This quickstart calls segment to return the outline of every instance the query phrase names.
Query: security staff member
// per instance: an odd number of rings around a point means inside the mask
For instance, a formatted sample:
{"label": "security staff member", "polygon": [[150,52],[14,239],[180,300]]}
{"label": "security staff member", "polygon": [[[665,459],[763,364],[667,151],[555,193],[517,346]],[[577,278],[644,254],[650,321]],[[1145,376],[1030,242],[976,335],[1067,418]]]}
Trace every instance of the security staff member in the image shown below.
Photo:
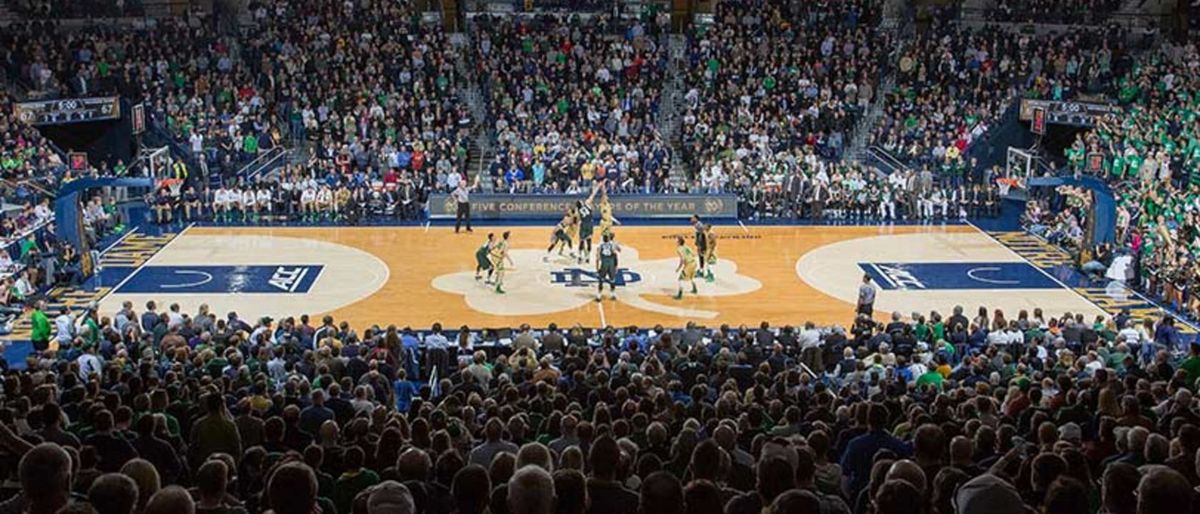
{"label": "security staff member", "polygon": [[188,170],[186,165],[182,159],[176,159],[172,164],[172,170],[173,178],[184,181],[188,178]]}
{"label": "security staff member", "polygon": [[467,185],[466,180],[462,180],[452,192],[451,196],[456,203],[456,214],[455,233],[458,233],[461,225],[465,223],[467,232],[473,232],[470,223],[470,214],[469,191],[470,187]]}

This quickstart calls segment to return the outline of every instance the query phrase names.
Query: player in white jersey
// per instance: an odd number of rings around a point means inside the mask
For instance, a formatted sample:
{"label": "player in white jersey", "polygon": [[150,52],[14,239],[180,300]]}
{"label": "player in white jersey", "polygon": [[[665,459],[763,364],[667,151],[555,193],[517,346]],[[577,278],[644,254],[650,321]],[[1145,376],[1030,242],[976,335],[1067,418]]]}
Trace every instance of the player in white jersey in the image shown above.
{"label": "player in white jersey", "polygon": [[333,211],[333,197],[332,190],[326,185],[322,185],[316,195],[316,209],[320,216],[328,219]]}
{"label": "player in white jersey", "polygon": [[943,220],[947,218],[949,204],[949,200],[942,190],[940,188],[934,190],[931,202],[936,209],[940,211],[940,216]]}
{"label": "player in white jersey", "polygon": [[270,190],[265,186],[261,186],[256,193],[257,212],[263,215],[270,215],[272,212],[272,196]]}
{"label": "player in white jersey", "polygon": [[227,191],[227,197],[229,204],[229,220],[231,221],[238,218],[244,218],[242,202],[242,191],[236,186],[230,186]]}
{"label": "player in white jersey", "polygon": [[301,187],[300,206],[303,220],[308,220],[313,217],[315,213],[316,195],[316,188]]}
{"label": "player in white jersey", "polygon": [[228,191],[223,184],[213,193],[212,199],[214,207],[214,221],[221,221],[229,216],[230,206]]}
{"label": "player in white jersey", "polygon": [[257,217],[257,210],[255,193],[252,187],[247,187],[241,194],[242,221],[245,222],[252,217]]}
{"label": "player in white jersey", "polygon": [[880,186],[879,203],[879,217],[883,220],[891,220],[895,218],[895,203],[892,190],[889,185],[884,184]]}

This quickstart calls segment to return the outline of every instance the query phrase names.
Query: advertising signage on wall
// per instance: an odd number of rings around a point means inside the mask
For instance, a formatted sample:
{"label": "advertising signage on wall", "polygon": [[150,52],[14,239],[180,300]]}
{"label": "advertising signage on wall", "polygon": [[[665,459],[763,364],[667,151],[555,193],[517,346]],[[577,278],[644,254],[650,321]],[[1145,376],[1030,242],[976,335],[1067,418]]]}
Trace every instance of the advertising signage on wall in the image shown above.
{"label": "advertising signage on wall", "polygon": [[[737,214],[737,200],[735,195],[724,194],[720,195],[630,195],[614,196],[610,198],[614,214],[618,219],[629,218],[685,219],[695,214],[708,218],[734,218]],[[576,195],[520,195],[498,194],[472,194],[470,198],[472,219],[558,219],[583,196]],[[446,194],[433,194],[429,202],[430,217],[434,219],[453,219],[456,212],[455,200]]]}

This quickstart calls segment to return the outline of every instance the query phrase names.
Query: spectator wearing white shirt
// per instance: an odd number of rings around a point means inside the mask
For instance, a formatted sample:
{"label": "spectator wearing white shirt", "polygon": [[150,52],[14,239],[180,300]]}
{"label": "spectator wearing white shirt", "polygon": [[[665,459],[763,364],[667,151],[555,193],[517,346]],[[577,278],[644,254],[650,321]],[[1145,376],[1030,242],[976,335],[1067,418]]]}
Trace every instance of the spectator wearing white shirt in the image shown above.
{"label": "spectator wearing white shirt", "polygon": [[180,310],[180,305],[177,303],[173,303],[169,306],[168,317],[168,328],[178,328],[182,326],[184,322],[184,317]]}
{"label": "spectator wearing white shirt", "polygon": [[55,317],[55,323],[56,337],[63,346],[73,340],[74,336],[74,318],[71,314],[69,309],[64,307],[61,311],[59,316]]}
{"label": "spectator wearing white shirt", "polygon": [[84,348],[84,353],[77,358],[79,370],[79,376],[82,381],[87,382],[93,376],[103,373],[103,361],[97,356],[97,349],[98,345],[92,344],[87,344]]}

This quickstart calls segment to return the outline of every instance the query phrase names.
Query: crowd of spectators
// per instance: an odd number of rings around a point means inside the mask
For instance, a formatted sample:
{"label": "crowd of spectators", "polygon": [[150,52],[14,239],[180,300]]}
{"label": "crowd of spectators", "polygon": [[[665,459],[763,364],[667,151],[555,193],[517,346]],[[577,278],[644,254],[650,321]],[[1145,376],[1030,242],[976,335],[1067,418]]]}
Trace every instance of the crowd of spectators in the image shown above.
{"label": "crowd of spectators", "polygon": [[939,176],[963,174],[973,144],[986,140],[988,132],[1015,100],[1021,97],[1052,100],[1071,100],[1081,95],[1107,92],[1107,87],[1118,74],[1125,55],[1120,31],[1113,29],[1083,29],[1043,36],[1017,34],[994,28],[973,30],[946,25],[938,32],[920,33],[901,49],[896,67],[896,89],[886,99],[884,117],[874,130],[871,142],[909,166],[932,169]]}
{"label": "crowd of spectators", "polygon": [[[1196,265],[1200,256],[1200,233],[1196,229],[1200,207],[1200,120],[1197,116],[1197,107],[1200,103],[1200,56],[1194,43],[1164,44],[1117,80],[1120,113],[1104,116],[1093,129],[1079,135],[1065,153],[1068,168],[1075,173],[1098,173],[1112,185],[1117,201],[1116,240],[1100,247],[1076,246],[1075,250],[1085,252],[1084,261],[1097,261],[1097,268],[1112,266],[1114,259],[1131,257],[1128,285],[1164,300],[1192,317],[1200,316],[1200,302],[1195,293],[1200,280],[1200,269]],[[1057,216],[1083,228],[1091,202],[1085,195]],[[1089,169],[1087,156],[1099,154],[1101,165],[1099,170]]]}
{"label": "crowd of spectators", "polygon": [[[140,30],[90,29],[81,31],[49,30],[39,24],[25,24],[9,37],[10,69],[34,87],[77,96],[119,94],[134,101],[145,100],[155,126],[165,131],[183,153],[195,158],[193,165],[207,173],[227,176],[262,153],[285,144],[304,146],[317,156],[316,171],[360,168],[380,177],[389,167],[416,173],[428,172],[443,157],[465,164],[465,133],[472,121],[457,100],[456,50],[437,26],[423,24],[410,5],[393,3],[351,3],[258,1],[251,12],[254,23],[233,37],[217,35],[212,24],[198,16],[161,20]],[[397,161],[402,155],[419,156],[415,160]]]}
{"label": "crowd of spectators", "polygon": [[4,0],[8,5],[22,15],[30,18],[52,20],[77,18],[82,19],[89,18],[141,16],[145,14],[143,0]]}
{"label": "crowd of spectators", "polygon": [[880,15],[878,1],[783,2],[748,0],[718,3],[712,26],[696,25],[690,36],[681,148],[683,161],[692,181],[700,182],[706,173],[716,172],[722,187],[740,183],[745,175],[752,182],[772,185],[763,175],[783,175],[786,164],[813,159],[839,160],[859,116],[873,99],[891,43],[886,33],[875,29]]}
{"label": "crowd of spectators", "polygon": [[1099,25],[1105,23],[1111,15],[1119,11],[1123,2],[1118,0],[1000,0],[987,12],[987,20],[1000,22],[1047,23],[1074,25]]}
{"label": "crowd of spectators", "polygon": [[11,478],[0,510],[113,514],[216,512],[341,513],[734,513],[1019,514],[1129,513],[1192,512],[1200,446],[1200,414],[1192,393],[1200,376],[1200,345],[1185,355],[1174,320],[1025,312],[1008,319],[1003,311],[894,314],[886,324],[861,315],[848,326],[721,327],[568,329],[519,327],[489,330],[352,327],[331,317],[243,320],[234,313],[219,317],[204,305],[195,314],[149,302],[142,310],[128,303],[115,313],[35,312],[47,321],[42,347],[27,359],[27,370],[4,375],[5,400],[0,410],[0,469]]}
{"label": "crowd of spectators", "polygon": [[656,17],[619,23],[605,16],[541,15],[534,17],[476,17],[475,52],[480,79],[497,145],[488,170],[496,190],[546,192],[562,192],[572,187],[586,187],[596,179],[611,179],[614,191],[660,192],[667,188],[672,156],[656,126],[666,69],[666,51],[658,37],[666,18]]}
{"label": "crowd of spectators", "polygon": [[435,165],[445,158],[458,169],[466,163],[465,139],[472,120],[457,96],[461,80],[456,66],[459,52],[437,25],[424,24],[411,4],[387,2],[337,3],[314,0],[302,2],[278,1],[260,2],[253,15],[260,27],[250,33],[242,55],[252,74],[260,78],[266,103],[284,120],[292,139],[311,141],[322,172],[362,170],[379,177],[389,169],[420,174],[435,172]]}

